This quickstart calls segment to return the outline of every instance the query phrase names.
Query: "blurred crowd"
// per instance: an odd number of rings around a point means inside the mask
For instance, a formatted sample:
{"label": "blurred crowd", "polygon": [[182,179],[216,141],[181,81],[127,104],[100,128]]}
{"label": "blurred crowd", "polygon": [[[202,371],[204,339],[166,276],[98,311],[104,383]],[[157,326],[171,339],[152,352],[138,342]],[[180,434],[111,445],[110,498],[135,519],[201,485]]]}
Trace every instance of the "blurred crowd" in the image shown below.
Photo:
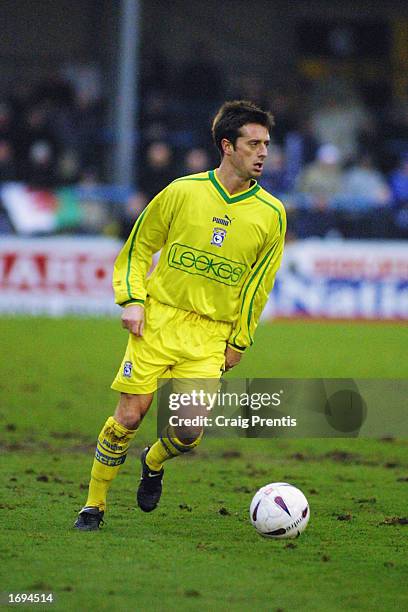
{"label": "blurred crowd", "polygon": [[[283,200],[289,212],[289,233],[291,237],[326,236],[398,238],[408,237],[408,103],[394,101],[379,105],[377,99],[337,73],[328,80],[305,84],[300,80],[272,88],[259,77],[238,75],[226,80],[216,62],[199,45],[191,51],[191,57],[175,75],[162,53],[154,52],[143,58],[140,82],[140,119],[134,187],[126,201],[111,207],[103,205],[104,224],[99,213],[94,232],[106,231],[126,237],[138,215],[152,197],[177,176],[199,172],[215,166],[219,159],[210,138],[210,123],[212,115],[224,99],[241,98],[249,99],[272,111],[276,123],[261,182],[266,189]],[[18,180],[37,189],[51,189],[62,186],[98,187],[108,181],[106,150],[109,145],[108,113],[102,98],[74,89],[66,78],[55,76],[33,87],[22,83],[0,101],[0,185]],[[14,231],[3,209],[0,231]],[[87,221],[86,231],[92,231],[92,222]]]}
{"label": "blurred crowd", "polygon": [[104,151],[103,132],[105,117],[103,101],[95,97],[91,92],[78,91],[65,79],[56,75],[34,86],[21,82],[6,96],[0,100],[0,182],[13,181],[22,181],[34,186],[51,188],[57,185],[75,184],[90,173],[98,175],[102,170]]}

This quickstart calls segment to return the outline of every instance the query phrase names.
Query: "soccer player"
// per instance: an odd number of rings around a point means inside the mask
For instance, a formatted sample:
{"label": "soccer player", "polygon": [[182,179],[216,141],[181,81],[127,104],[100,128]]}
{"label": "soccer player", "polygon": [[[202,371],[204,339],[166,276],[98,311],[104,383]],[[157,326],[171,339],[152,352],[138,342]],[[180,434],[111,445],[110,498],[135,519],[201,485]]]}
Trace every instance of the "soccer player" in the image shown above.
{"label": "soccer player", "polygon": [[[101,524],[106,506],[107,490],[125,460],[129,446],[152,401],[158,378],[191,379],[219,379],[222,373],[238,364],[244,351],[253,343],[254,333],[281,261],[286,225],[285,211],[282,203],[257,184],[267,155],[273,117],[249,101],[233,101],[224,103],[213,120],[212,136],[222,158],[218,169],[176,179],[154,198],[139,217],[114,266],[113,281],[116,302],[123,307],[122,326],[130,332],[126,352],[112,387],[121,393],[114,415],[108,418],[98,437],[86,504],[80,512],[74,527],[83,530],[97,530]],[[180,433],[168,427],[165,433],[141,454],[142,473],[137,495],[138,506],[146,513],[155,509],[162,493],[163,462],[194,449],[201,441],[202,431],[188,427]],[[153,254],[161,249],[161,256],[153,273],[147,278]]]}

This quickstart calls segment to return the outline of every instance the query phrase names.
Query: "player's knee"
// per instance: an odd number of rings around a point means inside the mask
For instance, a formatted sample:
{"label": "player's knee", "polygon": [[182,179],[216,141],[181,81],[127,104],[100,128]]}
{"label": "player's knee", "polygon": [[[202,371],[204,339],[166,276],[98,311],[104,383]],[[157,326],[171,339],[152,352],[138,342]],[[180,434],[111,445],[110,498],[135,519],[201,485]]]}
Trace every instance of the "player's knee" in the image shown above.
{"label": "player's knee", "polygon": [[178,426],[174,428],[174,432],[179,441],[183,444],[187,445],[191,445],[196,442],[195,446],[199,443],[203,433],[202,419],[206,416],[207,412],[205,404],[193,405],[195,406],[190,405],[182,406],[178,413],[179,417],[179,422]]}
{"label": "player's knee", "polygon": [[129,429],[137,429],[150,406],[152,399],[152,395],[150,396],[135,395],[122,393],[115,412],[115,419],[125,427]]}
{"label": "player's knee", "polygon": [[129,413],[118,412],[120,413],[115,414],[115,417],[118,422],[128,429],[133,430],[137,429],[139,426],[143,417],[137,412]]}
{"label": "player's knee", "polygon": [[191,445],[194,443],[199,443],[201,439],[203,431],[201,427],[182,427],[176,434],[178,439],[182,444],[187,445]]}

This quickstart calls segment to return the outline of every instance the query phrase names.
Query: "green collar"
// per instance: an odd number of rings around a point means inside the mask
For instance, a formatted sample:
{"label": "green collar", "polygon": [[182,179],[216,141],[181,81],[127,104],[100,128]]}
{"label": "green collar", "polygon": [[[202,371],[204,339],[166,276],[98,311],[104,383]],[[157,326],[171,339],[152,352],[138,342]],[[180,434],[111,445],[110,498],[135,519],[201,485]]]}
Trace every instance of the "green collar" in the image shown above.
{"label": "green collar", "polygon": [[252,196],[258,192],[260,187],[255,180],[254,183],[250,188],[236,195],[231,196],[223,186],[218,179],[215,173],[215,170],[211,170],[209,173],[209,178],[213,185],[217,190],[227,204],[232,204],[246,199]]}

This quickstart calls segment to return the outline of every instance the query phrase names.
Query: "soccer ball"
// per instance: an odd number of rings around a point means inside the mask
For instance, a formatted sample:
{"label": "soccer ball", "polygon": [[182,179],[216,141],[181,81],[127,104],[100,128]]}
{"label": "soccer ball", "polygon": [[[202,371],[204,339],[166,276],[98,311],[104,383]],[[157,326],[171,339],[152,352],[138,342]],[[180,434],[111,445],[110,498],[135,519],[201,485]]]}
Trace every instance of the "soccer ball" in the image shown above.
{"label": "soccer ball", "polygon": [[278,539],[293,538],[298,537],[305,529],[308,523],[310,515],[310,511],[307,499],[299,489],[287,483],[278,483],[269,484],[259,489],[253,498],[250,507],[250,519],[252,524],[261,536]]}

